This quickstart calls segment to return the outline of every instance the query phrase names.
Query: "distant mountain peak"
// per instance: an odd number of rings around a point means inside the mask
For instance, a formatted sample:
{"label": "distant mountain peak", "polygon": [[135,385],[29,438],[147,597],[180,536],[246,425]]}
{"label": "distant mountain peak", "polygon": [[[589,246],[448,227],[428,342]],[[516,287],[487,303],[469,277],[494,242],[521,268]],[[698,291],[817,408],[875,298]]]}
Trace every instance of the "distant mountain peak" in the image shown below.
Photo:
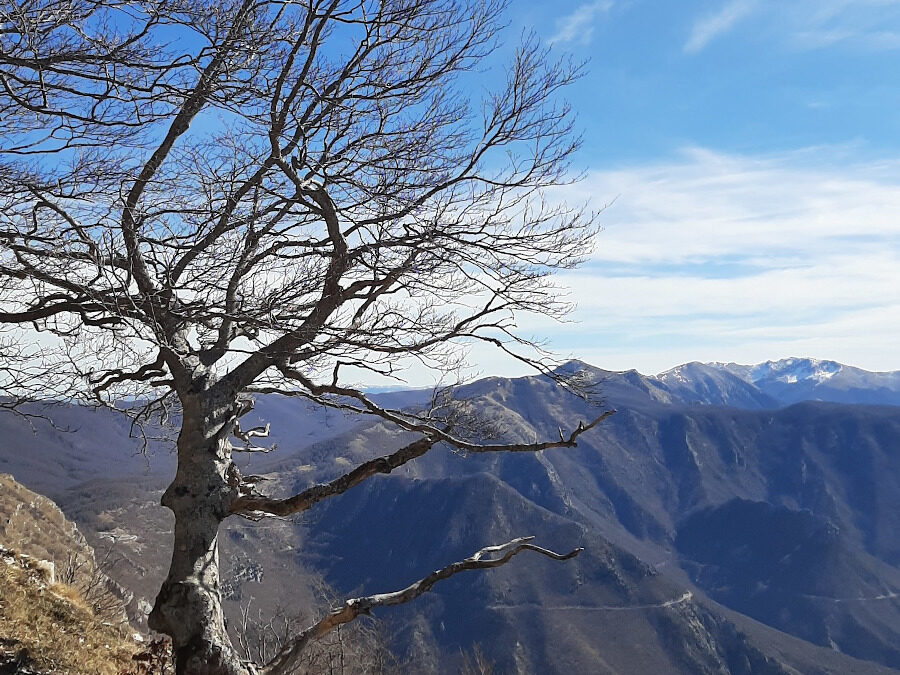
{"label": "distant mountain peak", "polygon": [[705,369],[712,367],[721,370],[721,364],[713,363],[704,363],[696,361],[692,361],[674,367],[658,374],[656,377],[661,380],[672,379],[682,381],[686,381],[690,379],[690,375],[697,372],[701,372]]}
{"label": "distant mountain peak", "polygon": [[680,400],[689,404],[719,405],[752,409],[777,407],[777,402],[764,394],[742,374],[733,372],[728,368],[694,361],[678,366],[659,374],[655,379],[666,386],[668,390]]}
{"label": "distant mountain peak", "polygon": [[813,380],[820,383],[828,380],[845,368],[843,365],[835,361],[806,358],[791,357],[775,361],[768,361],[750,367],[750,380],[755,383],[766,378],[790,384],[805,380]]}
{"label": "distant mountain peak", "polygon": [[818,400],[845,403],[858,403],[900,405],[900,371],[888,372],[874,372],[828,360],[805,357],[790,357],[751,365],[714,362],[703,364],[703,367],[729,373],[738,377],[786,405],[805,400]]}

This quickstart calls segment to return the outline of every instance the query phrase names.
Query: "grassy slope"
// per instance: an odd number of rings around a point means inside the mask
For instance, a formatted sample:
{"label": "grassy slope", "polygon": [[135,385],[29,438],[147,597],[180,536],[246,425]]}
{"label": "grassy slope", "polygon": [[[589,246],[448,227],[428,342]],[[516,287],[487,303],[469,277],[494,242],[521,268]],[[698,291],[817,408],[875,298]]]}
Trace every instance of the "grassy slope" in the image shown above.
{"label": "grassy slope", "polygon": [[35,569],[31,560],[12,553],[0,553],[0,664],[18,658],[31,668],[41,671],[77,675],[117,675],[128,671],[133,665],[131,658],[136,649],[123,627],[107,625],[97,619],[75,589],[63,584],[49,584],[39,569]]}

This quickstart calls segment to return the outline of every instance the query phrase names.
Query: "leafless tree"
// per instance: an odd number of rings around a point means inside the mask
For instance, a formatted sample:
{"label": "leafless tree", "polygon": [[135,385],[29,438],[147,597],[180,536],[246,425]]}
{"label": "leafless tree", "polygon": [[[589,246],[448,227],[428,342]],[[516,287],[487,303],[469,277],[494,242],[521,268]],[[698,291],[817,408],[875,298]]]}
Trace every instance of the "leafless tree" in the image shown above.
{"label": "leafless tree", "polygon": [[472,648],[471,653],[462,652],[462,665],[460,671],[460,675],[493,675],[494,671],[493,665],[484,653],[480,645],[476,642]]}
{"label": "leafless tree", "polygon": [[[403,672],[403,666],[388,650],[385,639],[374,620],[339,626],[321,640],[311,643],[292,664],[294,675],[386,675]],[[310,623],[310,618],[301,610],[278,607],[264,611],[249,599],[240,606],[240,615],[235,632],[237,646],[246,660],[256,663],[267,663],[277,656],[302,629]],[[317,594],[323,600],[326,608],[339,600],[323,580],[319,580],[315,583]]]}
{"label": "leafless tree", "polygon": [[113,555],[113,543],[107,543],[102,553],[95,550],[93,556],[86,556],[81,553],[69,551],[65,560],[60,567],[59,581],[77,589],[96,617],[102,621],[109,623],[127,624],[126,605],[130,598],[130,595],[123,598],[124,589],[116,585],[110,577],[120,560]]}
{"label": "leafless tree", "polygon": [[[466,346],[482,341],[551,375],[551,363],[515,330],[518,313],[561,316],[568,310],[547,275],[582,261],[595,230],[594,215],[544,201],[543,190],[571,180],[568,160],[579,141],[559,92],[578,75],[578,65],[554,60],[533,36],[524,36],[504,70],[485,79],[479,69],[497,59],[507,1],[503,0],[8,0],[0,8],[0,323],[42,335],[46,358],[83,381],[85,395],[112,404],[129,396],[179,404],[178,473],[161,500],[175,515],[173,560],[150,617],[150,626],[172,637],[179,674],[285,673],[310,642],[375,607],[410,601],[453,573],[498,566],[526,549],[559,559],[568,558],[521,539],[480,551],[399,591],[347,601],[291,638],[262,671],[240,659],[225,630],[219,591],[218,531],[229,516],[293,515],[422,455],[441,442],[465,452],[534,451],[575,446],[578,436],[603,418],[579,424],[556,439],[526,444],[488,443],[455,430],[452,401],[415,413],[383,409],[352,384],[363,370],[395,377],[410,360],[440,372],[452,372]],[[241,429],[254,394],[279,391],[318,404],[377,416],[409,433],[409,444],[330,481],[281,500],[260,494],[231,461],[234,452],[249,451],[267,428]],[[497,86],[482,96],[485,81]]]}

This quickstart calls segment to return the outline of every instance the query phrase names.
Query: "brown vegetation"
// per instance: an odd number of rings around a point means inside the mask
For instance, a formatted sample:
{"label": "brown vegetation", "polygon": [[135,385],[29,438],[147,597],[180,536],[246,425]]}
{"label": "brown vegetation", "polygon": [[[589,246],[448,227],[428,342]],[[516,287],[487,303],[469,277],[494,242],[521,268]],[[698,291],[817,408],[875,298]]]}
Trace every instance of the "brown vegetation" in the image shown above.
{"label": "brown vegetation", "polygon": [[0,545],[11,547],[40,561],[52,571],[50,581],[58,581],[77,590],[79,597],[99,619],[111,623],[123,625],[127,622],[124,607],[128,594],[107,576],[113,561],[109,547],[98,556],[74,524],[68,520],[53,501],[24,487],[7,474],[0,474]]}
{"label": "brown vegetation", "polygon": [[33,559],[4,550],[0,551],[0,667],[12,663],[38,671],[76,675],[117,675],[133,671],[132,656],[137,648],[124,628],[99,621],[75,587],[50,583]]}

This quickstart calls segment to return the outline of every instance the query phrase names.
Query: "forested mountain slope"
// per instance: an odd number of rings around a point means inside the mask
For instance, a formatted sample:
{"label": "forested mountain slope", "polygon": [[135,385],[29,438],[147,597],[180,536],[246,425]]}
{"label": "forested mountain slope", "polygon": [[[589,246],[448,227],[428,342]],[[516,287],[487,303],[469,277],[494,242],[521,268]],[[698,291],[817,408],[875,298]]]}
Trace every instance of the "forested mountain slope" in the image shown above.
{"label": "forested mountain slope", "polygon": [[[397,651],[411,655],[424,671],[456,672],[459,650],[478,642],[502,672],[771,672],[874,673],[900,667],[895,645],[900,643],[900,540],[900,407],[807,402],[787,406],[728,368],[692,364],[659,377],[604,371],[573,362],[565,368],[586,368],[597,382],[598,402],[578,400],[545,378],[485,378],[457,392],[471,401],[485,425],[508,442],[552,438],[610,407],[619,412],[579,439],[579,447],[532,454],[462,455],[439,448],[394,473],[320,504],[303,518],[252,531],[235,522],[222,537],[233,613],[250,597],[264,608],[283,599],[283,587],[296,588],[301,599],[318,573],[343,594],[396,589],[487,544],[533,534],[538,544],[562,550],[584,545],[584,554],[563,564],[524,554],[502,569],[458,576],[410,606],[383,613]],[[51,491],[93,538],[114,531],[125,561],[123,578],[145,597],[153,594],[166,560],[168,513],[156,503],[172,463],[165,445],[151,449],[150,458],[128,457],[134,446],[122,424],[83,422],[105,440],[96,454],[77,433],[52,435],[16,433],[17,452],[0,447],[0,467],[19,465],[32,483]],[[362,461],[395,448],[406,436],[366,418],[318,418],[290,399],[262,399],[254,414],[273,423],[279,451],[254,460],[253,471],[267,477],[262,489],[277,494],[332,478]],[[71,419],[106,420],[102,413],[66,408]],[[21,422],[0,416],[0,424],[11,428]],[[122,449],[125,459],[113,465],[113,452]],[[419,396],[392,396],[407,404]],[[52,467],[41,474],[38,460]]]}

